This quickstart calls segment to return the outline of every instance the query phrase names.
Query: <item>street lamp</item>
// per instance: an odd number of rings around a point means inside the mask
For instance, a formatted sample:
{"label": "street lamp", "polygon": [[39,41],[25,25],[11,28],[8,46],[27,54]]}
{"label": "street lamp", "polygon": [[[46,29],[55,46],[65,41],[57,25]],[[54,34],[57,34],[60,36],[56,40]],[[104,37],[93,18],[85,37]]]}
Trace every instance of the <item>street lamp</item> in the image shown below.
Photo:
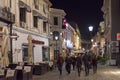
{"label": "street lamp", "polygon": [[12,41],[14,38],[16,41],[19,36],[16,34],[18,33],[14,33],[12,32],[12,28],[11,26],[10,33],[10,56],[11,54],[10,58],[10,62],[13,63],[13,41]]}
{"label": "street lamp", "polygon": [[93,30],[93,26],[89,26],[88,28],[91,33]]}
{"label": "street lamp", "polygon": [[55,36],[55,40],[57,41],[58,40],[58,36]]}
{"label": "street lamp", "polygon": [[[90,39],[92,36],[93,26],[89,26],[88,28],[90,32]],[[88,49],[88,44],[87,47]]]}
{"label": "street lamp", "polygon": [[89,26],[88,28],[90,32],[90,37],[92,37],[93,26]]}
{"label": "street lamp", "polygon": [[57,51],[57,44],[58,36],[55,36],[56,44],[56,48],[54,49],[56,49],[55,53],[56,51],[55,55],[55,59],[57,59],[57,54],[58,56]]}

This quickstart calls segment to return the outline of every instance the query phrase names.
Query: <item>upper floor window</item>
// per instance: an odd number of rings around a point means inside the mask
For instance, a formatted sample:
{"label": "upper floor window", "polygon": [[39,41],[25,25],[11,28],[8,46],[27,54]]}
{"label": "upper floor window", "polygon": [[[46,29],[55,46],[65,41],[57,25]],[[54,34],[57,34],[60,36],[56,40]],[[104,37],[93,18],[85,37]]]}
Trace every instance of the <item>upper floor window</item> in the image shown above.
{"label": "upper floor window", "polygon": [[38,16],[33,16],[34,21],[33,24],[35,28],[38,28]]}
{"label": "upper floor window", "polygon": [[28,12],[31,12],[31,10],[30,6],[25,3],[24,2],[20,0],[19,3],[19,7],[22,8],[26,8],[24,9]]}
{"label": "upper floor window", "polygon": [[34,0],[34,4],[36,9],[39,9],[39,0]]}
{"label": "upper floor window", "polygon": [[43,5],[43,11],[46,15],[46,8],[44,4]]}
{"label": "upper floor window", "polygon": [[12,3],[11,0],[9,0],[9,7],[11,8],[12,7]]}
{"label": "upper floor window", "polygon": [[58,25],[58,17],[54,17],[54,25]]}
{"label": "upper floor window", "polygon": [[46,29],[47,25],[47,22],[43,21],[43,32],[46,32],[47,31],[47,27]]}
{"label": "upper floor window", "polygon": [[26,22],[26,9],[24,8],[20,8],[20,22]]}

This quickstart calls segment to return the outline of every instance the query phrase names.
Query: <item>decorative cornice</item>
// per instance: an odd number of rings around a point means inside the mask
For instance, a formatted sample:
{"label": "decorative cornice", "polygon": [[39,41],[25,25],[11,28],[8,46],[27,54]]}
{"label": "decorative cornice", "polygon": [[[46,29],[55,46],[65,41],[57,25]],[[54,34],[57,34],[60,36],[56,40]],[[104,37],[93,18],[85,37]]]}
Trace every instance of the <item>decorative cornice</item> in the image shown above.
{"label": "decorative cornice", "polygon": [[50,9],[50,13],[53,14],[58,14],[63,16],[67,16],[66,15],[65,11],[61,9],[51,8]]}
{"label": "decorative cornice", "polygon": [[52,4],[49,0],[48,0],[44,0],[51,8]]}

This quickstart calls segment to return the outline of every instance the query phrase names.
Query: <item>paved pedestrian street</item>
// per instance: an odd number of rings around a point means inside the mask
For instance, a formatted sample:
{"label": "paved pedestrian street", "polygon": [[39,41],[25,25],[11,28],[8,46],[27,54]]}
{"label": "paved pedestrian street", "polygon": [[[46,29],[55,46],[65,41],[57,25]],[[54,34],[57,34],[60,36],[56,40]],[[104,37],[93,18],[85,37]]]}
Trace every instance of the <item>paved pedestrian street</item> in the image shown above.
{"label": "paved pedestrian street", "polygon": [[82,76],[78,77],[77,72],[77,70],[74,71],[72,70],[70,75],[68,75],[66,71],[64,70],[66,69],[63,69],[63,73],[62,76],[59,76],[59,73],[57,69],[54,70],[47,73],[43,75],[37,76],[39,75],[34,75],[33,78],[33,80],[120,80],[120,68],[118,68],[115,66],[107,66],[103,65],[105,66],[101,65],[98,65],[98,72],[95,74],[94,75],[91,68],[89,76],[85,76],[84,69],[81,73],[81,75]]}

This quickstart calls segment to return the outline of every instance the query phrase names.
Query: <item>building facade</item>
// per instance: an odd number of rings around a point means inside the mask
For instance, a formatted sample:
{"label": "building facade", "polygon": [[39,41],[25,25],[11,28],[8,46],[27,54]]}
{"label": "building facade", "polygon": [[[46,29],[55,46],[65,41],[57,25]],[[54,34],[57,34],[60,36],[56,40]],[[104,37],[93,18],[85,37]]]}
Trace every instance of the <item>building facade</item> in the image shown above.
{"label": "building facade", "polygon": [[78,53],[82,51],[81,38],[80,30],[79,29],[78,25],[74,22],[70,22],[70,25],[74,28],[73,32],[74,31],[73,44],[73,51],[72,49],[73,53],[77,52]]}
{"label": "building facade", "polygon": [[50,36],[50,59],[52,60],[57,59],[58,55],[61,54],[63,55],[62,48],[62,38],[63,34],[62,31],[62,27],[63,23],[62,25],[63,18],[66,16],[66,12],[65,14],[64,10],[52,8],[50,8],[50,21],[51,19],[50,24],[50,33],[51,31]]}
{"label": "building facade", "polygon": [[64,32],[63,37],[63,42],[62,47],[63,45],[63,52],[66,54],[64,55],[69,54],[73,54],[77,52],[78,53],[81,48],[81,39],[80,32],[76,23],[72,22],[67,22],[67,21],[65,18],[63,21],[63,34]]}
{"label": "building facade", "polygon": [[13,63],[23,62],[36,63],[41,62],[47,60],[49,60],[49,35],[50,29],[49,24],[50,26],[49,19],[49,8],[50,8],[52,4],[48,1],[50,0],[13,0],[15,1],[7,0],[2,0],[1,5],[2,6],[9,8],[11,12],[13,12],[15,15],[15,22],[12,26],[12,34],[15,34],[19,37],[16,39],[12,39],[12,53]]}
{"label": "building facade", "polygon": [[107,47],[107,52],[110,53],[110,64],[114,64],[114,65],[119,63],[120,62],[119,57],[120,57],[119,53],[119,49],[117,45],[114,46],[110,45],[114,42],[112,41],[116,41],[116,44],[118,42],[117,39],[117,33],[120,33],[119,27],[120,25],[119,20],[120,22],[120,1],[118,0],[104,0],[104,4],[103,5],[102,10],[104,13],[105,28],[105,36]]}
{"label": "building facade", "polygon": [[9,57],[8,59],[9,55],[7,54],[12,52],[10,50],[12,49],[9,48],[11,43],[10,43],[12,39],[10,38],[11,34],[12,30],[11,32],[12,26],[13,25],[15,21],[15,17],[14,13],[10,10],[10,5],[6,4],[9,3],[5,0],[1,0],[0,5],[0,67],[4,67],[8,65],[9,63]]}

